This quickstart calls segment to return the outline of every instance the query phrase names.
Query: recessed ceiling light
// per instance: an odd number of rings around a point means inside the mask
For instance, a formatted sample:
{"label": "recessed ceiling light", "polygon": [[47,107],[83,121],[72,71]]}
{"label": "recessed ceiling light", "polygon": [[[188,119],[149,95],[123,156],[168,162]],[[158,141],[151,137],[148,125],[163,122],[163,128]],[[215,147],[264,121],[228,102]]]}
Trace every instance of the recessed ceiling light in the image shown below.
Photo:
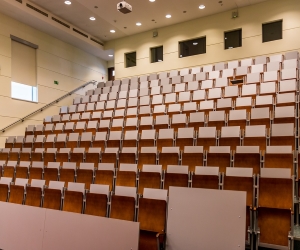
{"label": "recessed ceiling light", "polygon": [[148,0],[151,2],[155,2],[155,0]]}
{"label": "recessed ceiling light", "polygon": [[110,55],[107,56],[112,57],[114,56],[110,54]]}
{"label": "recessed ceiling light", "polygon": [[198,43],[196,42],[194,42],[193,45],[198,45]]}
{"label": "recessed ceiling light", "polygon": [[171,16],[172,15],[168,14],[167,13],[166,18],[171,18]]}
{"label": "recessed ceiling light", "polygon": [[115,33],[115,30],[110,30],[111,33]]}
{"label": "recessed ceiling light", "polygon": [[204,9],[205,7],[205,5],[201,5],[200,4],[199,9]]}
{"label": "recessed ceiling light", "polygon": [[67,5],[71,5],[71,1],[65,1],[64,3]]}
{"label": "recessed ceiling light", "polygon": [[96,19],[97,18],[93,17],[88,18],[93,21],[96,20]]}
{"label": "recessed ceiling light", "polygon": [[142,24],[139,22],[136,23],[137,26],[141,26]]}

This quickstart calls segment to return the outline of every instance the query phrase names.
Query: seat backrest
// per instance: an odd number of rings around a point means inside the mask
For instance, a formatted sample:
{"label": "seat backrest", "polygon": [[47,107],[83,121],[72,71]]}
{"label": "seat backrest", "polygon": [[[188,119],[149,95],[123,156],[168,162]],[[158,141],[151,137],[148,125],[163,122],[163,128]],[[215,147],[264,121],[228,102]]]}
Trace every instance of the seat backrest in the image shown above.
{"label": "seat backrest", "polygon": [[223,110],[219,110],[221,111],[211,111],[210,110],[209,115],[208,117],[209,121],[225,121],[225,111]]}
{"label": "seat backrest", "polygon": [[106,194],[108,197],[109,193],[109,185],[92,184],[90,184],[90,185],[90,193],[99,194]]}
{"label": "seat backrest", "polygon": [[107,136],[107,132],[96,132],[95,139],[93,140],[98,141],[105,141]]}
{"label": "seat backrest", "polygon": [[137,173],[138,169],[137,166],[137,164],[130,164],[120,163],[119,171],[128,171]]}
{"label": "seat backrest", "polygon": [[30,186],[33,187],[37,187],[42,189],[43,191],[45,184],[45,182],[47,181],[43,180],[32,179],[31,182]]}
{"label": "seat backrest", "polygon": [[226,153],[226,154],[230,154],[230,146],[210,146],[209,149],[209,153],[219,154]]}
{"label": "seat backrest", "polygon": [[143,197],[144,198],[149,199],[162,200],[167,201],[167,199],[168,195],[167,197],[168,190],[158,189],[144,188]]}
{"label": "seat backrest", "polygon": [[50,181],[49,183],[49,187],[50,189],[54,189],[61,190],[62,193],[65,183],[60,181]]}
{"label": "seat backrest", "polygon": [[124,138],[124,140],[137,140],[138,138],[138,130],[129,130],[131,131],[126,131]]}
{"label": "seat backrest", "polygon": [[174,129],[170,128],[172,129],[159,129],[158,139],[173,139],[174,137]]}
{"label": "seat backrest", "polygon": [[203,146],[184,146],[184,151],[182,152],[187,153],[197,153],[202,154],[203,152]]}
{"label": "seat backrest", "polygon": [[198,138],[216,138],[216,127],[200,127],[199,130],[198,134]]}
{"label": "seat backrest", "polygon": [[156,172],[161,174],[162,172],[162,165],[158,165],[144,164],[142,167],[142,172]]}
{"label": "seat backrest", "polygon": [[222,127],[221,130],[221,137],[224,138],[239,138],[240,136],[240,126],[230,126],[226,127]]}
{"label": "seat backrest", "polygon": [[194,128],[192,127],[188,127],[190,128],[178,128],[178,137],[176,138],[194,138]]}
{"label": "seat backrest", "polygon": [[280,136],[294,136],[294,124],[292,123],[285,123],[283,124],[271,124],[271,137]]}
{"label": "seat backrest", "polygon": [[82,192],[84,195],[85,191],[85,183],[78,183],[68,182],[68,185],[67,190],[69,191]]}
{"label": "seat backrest", "polygon": [[157,151],[157,147],[141,147],[141,151],[139,152],[144,153],[155,153],[156,155]]}
{"label": "seat backrest", "polygon": [[165,172],[169,173],[184,174],[188,174],[189,171],[188,166],[184,165],[167,165],[167,171]]}
{"label": "seat backrest", "polygon": [[25,189],[28,184],[28,179],[18,178],[16,178],[15,181],[15,185],[19,186],[23,186]]}
{"label": "seat backrest", "polygon": [[246,138],[251,137],[266,137],[267,133],[266,135],[266,125],[254,125],[250,126],[246,126],[245,129],[245,136]]}
{"label": "seat backrest", "polygon": [[81,141],[92,141],[92,132],[86,132],[82,133],[81,137]]}
{"label": "seat backrest", "polygon": [[132,197],[136,199],[136,188],[134,187],[117,186],[116,186],[115,189],[115,195],[122,196]]}
{"label": "seat backrest", "polygon": [[218,176],[219,174],[219,167],[209,166],[204,166],[206,167],[200,166],[196,166],[195,169],[195,175],[211,175]]}
{"label": "seat backrest", "polygon": [[141,137],[142,141],[144,139],[152,139],[154,140],[156,136],[156,130],[142,130]]}

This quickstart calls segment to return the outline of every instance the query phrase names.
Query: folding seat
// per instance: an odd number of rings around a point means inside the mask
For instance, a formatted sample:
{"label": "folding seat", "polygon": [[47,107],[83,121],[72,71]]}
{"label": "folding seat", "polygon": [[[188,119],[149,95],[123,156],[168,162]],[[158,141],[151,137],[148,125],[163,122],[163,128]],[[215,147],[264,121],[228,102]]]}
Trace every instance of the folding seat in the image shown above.
{"label": "folding seat", "polygon": [[279,79],[279,74],[277,70],[276,71],[272,71],[264,72],[262,78],[263,76],[263,81],[266,82],[278,81]]}
{"label": "folding seat", "polygon": [[232,68],[228,69],[226,69],[222,70],[222,77],[221,79],[225,78],[226,79],[235,77],[234,76],[234,69]]}
{"label": "folding seat", "polygon": [[143,194],[145,188],[150,188],[159,189],[161,188],[162,172],[162,166],[160,165],[154,165],[144,164],[142,167],[141,171],[139,173],[139,179],[138,194]]}
{"label": "folding seat", "polygon": [[181,150],[183,150],[185,146],[193,146],[194,144],[195,137],[195,133],[194,128],[178,128],[178,131],[176,141],[176,146],[179,146]]}
{"label": "folding seat", "polygon": [[157,87],[152,87],[150,92],[150,96],[158,95],[161,94],[161,87],[159,86],[155,86]]}
{"label": "folding seat", "polygon": [[250,73],[246,75],[246,84],[260,83],[261,81],[261,74],[259,73]]}
{"label": "folding seat", "polygon": [[272,62],[282,62],[283,60],[283,55],[281,54],[276,54],[278,55],[273,55],[269,56],[269,61]]}
{"label": "folding seat", "polygon": [[203,72],[202,69],[202,67],[193,67],[195,68],[191,68],[190,73],[192,74],[196,74],[202,72]]}
{"label": "folding seat", "polygon": [[287,80],[279,81],[279,85],[278,87],[279,93],[288,92],[296,92],[298,89],[298,85],[295,79],[289,79],[291,80]]}
{"label": "folding seat", "polygon": [[187,126],[187,118],[186,114],[175,114],[173,115],[172,116],[171,125],[170,125],[174,130],[175,132],[176,130],[177,132],[178,128],[183,128]]}
{"label": "folding seat", "polygon": [[260,93],[259,93],[260,95],[271,94],[274,96],[277,91],[276,83],[274,82],[265,82],[260,84]]}
{"label": "folding seat", "polygon": [[45,184],[45,180],[40,180],[32,179],[31,182],[30,186],[27,186],[26,189],[26,198],[24,204],[29,206],[40,207],[41,207],[42,202],[42,198]]}
{"label": "folding seat", "polygon": [[142,130],[141,135],[139,142],[139,148],[144,147],[151,147],[155,146],[156,140],[156,130],[152,129],[154,130]]}
{"label": "folding seat", "polygon": [[138,169],[137,168],[137,164],[127,164],[121,163],[119,169],[117,172],[116,181],[116,188],[117,186],[136,187],[137,185],[137,173]]}
{"label": "folding seat", "polygon": [[171,70],[169,73],[168,77],[171,78],[175,76],[178,76],[179,75],[179,71],[177,70]]}
{"label": "folding seat", "polygon": [[7,202],[8,199],[8,195],[11,183],[12,182],[12,178],[6,177],[1,177],[0,180],[0,201],[3,202]]}
{"label": "folding seat", "polygon": [[299,52],[297,51],[292,51],[290,52],[286,52],[284,55],[284,60],[299,59]]}
{"label": "folding seat", "polygon": [[83,183],[76,183],[68,182],[68,186],[64,193],[63,211],[78,213],[82,213],[83,211],[83,200],[85,196],[85,184]]}
{"label": "folding seat", "polygon": [[237,99],[236,97],[235,108],[236,110],[240,109],[244,109],[247,111],[245,112],[250,112],[253,106],[253,102],[252,97],[238,97]]}
{"label": "folding seat", "polygon": [[137,98],[138,94],[138,90],[136,86],[136,89],[130,89],[128,96],[128,98]]}
{"label": "folding seat", "polygon": [[138,82],[137,83],[139,82],[139,77],[135,76],[131,78],[130,81],[132,83]]}
{"label": "folding seat", "polygon": [[107,120],[109,119],[105,120],[100,120],[98,130],[100,132],[108,132],[108,131],[110,128],[111,124],[111,120]]}
{"label": "folding seat", "polygon": [[175,93],[170,93],[165,95],[164,103],[168,106],[170,106],[170,104],[172,104],[176,103],[177,99],[177,94]]}
{"label": "folding seat", "polygon": [[67,134],[68,135],[70,133],[74,132],[75,122],[67,122],[64,127],[64,128],[63,132]]}
{"label": "folding seat", "polygon": [[[163,95],[159,94],[160,95],[156,95],[152,97],[152,102],[151,104],[152,106],[157,105],[162,105],[163,103]],[[142,105],[141,103],[141,99],[140,101],[140,105]]]}
{"label": "folding seat", "polygon": [[295,125],[292,123],[284,123],[282,124],[271,124],[270,135],[270,146],[275,146],[288,145],[292,146],[293,151],[295,148]]}
{"label": "folding seat", "polygon": [[82,98],[80,97],[75,97],[73,100],[73,104],[75,104],[76,105],[81,103]]}
{"label": "folding seat", "polygon": [[[220,130],[222,126],[225,126],[226,122],[226,115],[224,110],[219,110],[221,111],[211,111],[209,112],[207,126],[212,127],[216,127],[217,130]],[[202,124],[200,124],[197,128],[198,131],[199,127],[204,127],[204,123]],[[197,114],[196,112],[195,114]],[[204,117],[203,118],[204,120]]]}
{"label": "folding seat", "polygon": [[57,210],[61,210],[62,204],[62,197],[64,186],[64,182],[56,181],[50,181],[49,183],[49,187],[44,189],[44,195],[43,204],[43,208],[53,209]]}
{"label": "folding seat", "polygon": [[82,134],[86,129],[87,125],[85,121],[79,121],[81,122],[77,122],[75,125],[74,132],[76,132],[80,134]]}
{"label": "folding seat", "polygon": [[119,165],[124,164],[136,164],[137,160],[137,147],[123,147],[121,151],[119,152],[119,156],[118,163]]}
{"label": "folding seat", "polygon": [[92,184],[94,175],[94,170],[95,168],[93,163],[82,163],[82,161],[79,165],[79,167],[76,171],[76,182],[79,183],[84,183],[86,188],[89,189],[90,189],[90,185]]}
{"label": "folding seat", "polygon": [[123,118],[126,114],[126,110],[124,109],[117,109],[115,110],[113,116],[114,114],[114,118]]}
{"label": "folding seat", "polygon": [[[65,114],[69,113],[68,112],[68,107],[66,106],[62,106],[60,109],[59,113],[60,115]],[[47,118],[46,122],[48,123],[49,122]],[[49,119],[49,116],[48,117]]]}
{"label": "folding seat", "polygon": [[70,114],[72,114],[77,112],[77,105],[71,105],[70,107],[69,105],[68,112]]}
{"label": "folding seat", "polygon": [[[96,103],[95,111],[103,111],[105,108],[105,101],[101,101]],[[95,113],[94,111],[93,114]]]}
{"label": "folding seat", "polygon": [[120,86],[119,99],[122,98],[127,98],[127,93],[129,88],[129,84],[123,84]]}
{"label": "folding seat", "polygon": [[240,126],[230,126],[226,127],[222,127],[219,139],[219,145],[222,146],[230,146],[231,150],[235,150],[236,146],[241,146],[241,135]]}
{"label": "folding seat", "polygon": [[199,85],[199,81],[190,81],[189,83],[188,81],[187,87],[187,91],[193,91],[198,90],[200,89]]}
{"label": "folding seat", "polygon": [[117,166],[118,157],[119,151],[119,147],[115,147],[117,148],[105,148],[104,152],[101,153],[101,163],[113,163]]}
{"label": "folding seat", "polygon": [[[96,134],[97,130],[98,131],[99,126],[99,122],[97,121],[89,121],[87,124],[85,131],[85,132],[89,132],[93,134],[93,135]],[[106,121],[107,123],[107,120]]]}
{"label": "folding seat", "polygon": [[154,106],[152,116],[153,114],[153,116],[155,119],[157,115],[159,115],[166,114],[167,108],[166,110],[166,105],[158,105]]}
{"label": "folding seat", "polygon": [[47,148],[43,155],[44,162],[45,166],[48,166],[48,163],[51,162],[55,162],[56,160],[57,148]]}
{"label": "folding seat", "polygon": [[292,59],[288,60],[284,60],[282,63],[282,69],[292,69],[299,68],[299,60],[297,59]]}
{"label": "folding seat", "polygon": [[106,94],[110,92],[111,90],[111,86],[106,86],[102,88],[102,94]]}
{"label": "folding seat", "polygon": [[225,86],[224,97],[225,98],[226,98],[230,97],[234,99],[238,97],[239,95],[239,87],[237,86],[227,86],[226,88]]}
{"label": "folding seat", "polygon": [[114,163],[99,163],[97,167],[97,170],[95,170],[95,175],[94,184],[108,185],[109,186],[109,190],[112,191],[113,189],[113,185],[115,173]]}
{"label": "folding seat", "polygon": [[36,161],[40,161],[44,162],[44,148],[35,148],[33,152],[32,150],[31,156],[31,160],[32,162]]}
{"label": "folding seat", "polygon": [[215,88],[223,88],[228,86],[228,79],[226,78],[218,78],[216,79],[215,80]]}
{"label": "folding seat", "polygon": [[175,84],[182,83],[183,79],[182,76],[178,76],[180,75],[176,76],[173,76],[171,79],[171,84]]}
{"label": "folding seat", "polygon": [[138,98],[137,97],[133,97],[128,99],[127,110],[128,108],[129,107],[134,107],[138,106]]}
{"label": "folding seat", "polygon": [[167,78],[169,77],[169,73],[167,72],[162,72],[158,74],[158,79],[162,79]]}
{"label": "folding seat", "polygon": [[188,187],[189,183],[189,173],[188,166],[182,165],[168,165],[165,173],[163,185],[164,185],[164,189],[169,191],[169,187],[171,186],[180,187]]}
{"label": "folding seat", "polygon": [[160,151],[162,147],[170,147],[174,146],[175,142],[175,138],[174,129],[159,129],[158,136],[157,141],[156,139],[156,144],[159,151]]}
{"label": "folding seat", "polygon": [[265,70],[266,69],[265,64],[255,64],[257,65],[252,65],[250,68],[251,73],[263,73]]}
{"label": "folding seat", "polygon": [[35,129],[35,125],[28,125],[26,128],[25,132],[25,136],[30,135],[34,135]]}
{"label": "folding seat", "polygon": [[44,131],[44,125],[43,124],[40,124],[36,125],[34,133],[34,136],[42,135]]}
{"label": "folding seat", "polygon": [[[113,82],[113,86],[117,86],[121,85],[121,82],[123,85],[123,80],[114,80]],[[124,82],[126,85],[126,81],[124,78]]]}
{"label": "folding seat", "polygon": [[5,177],[9,177],[13,179],[14,181],[15,177],[15,170],[17,165],[17,161],[10,161],[12,160],[8,161],[7,162],[6,164],[2,166],[2,176]]}
{"label": "folding seat", "polygon": [[259,146],[261,150],[265,150],[267,145],[267,139],[268,135],[267,132],[266,125],[253,125],[251,126],[246,126],[245,128],[245,132],[243,140],[243,145],[248,146]]}
{"label": "folding seat", "polygon": [[217,110],[224,110],[227,115],[230,109],[231,110],[233,106],[233,103],[232,98],[224,98],[220,99],[217,99],[216,111]]}
{"label": "folding seat", "polygon": [[[186,89],[186,84],[184,83],[178,83],[180,84],[175,84],[175,87],[174,92],[176,93],[180,92],[184,92]],[[163,86],[167,86],[169,85],[165,85]]]}
{"label": "folding seat", "polygon": [[[109,95],[108,99],[107,104],[111,101],[116,101],[114,100],[118,99],[118,94],[119,86],[113,86],[111,90],[112,92],[109,93]],[[107,109],[107,106],[106,107]]]}
{"label": "folding seat", "polygon": [[133,130],[137,130],[139,125],[139,121],[137,117],[128,117],[130,118],[126,118],[126,121],[124,125],[124,131]]}
{"label": "folding seat", "polygon": [[182,160],[181,164],[189,166],[189,171],[190,171],[194,172],[196,166],[201,166],[204,164],[203,146],[184,146],[184,148],[182,154]]}
{"label": "folding seat", "polygon": [[6,139],[5,144],[5,148],[13,148],[13,146],[16,140],[16,137],[14,136],[10,136]]}
{"label": "folding seat", "polygon": [[107,185],[92,184],[91,183],[89,192],[86,193],[86,198],[84,214],[105,217],[107,216],[107,205],[109,198],[109,186]]}
{"label": "folding seat", "polygon": [[[197,146],[203,146],[204,150],[209,150],[207,149],[211,146],[216,146],[217,144],[217,132],[216,127],[199,127],[197,142]],[[216,165],[212,165],[210,166],[214,166]]]}
{"label": "folding seat", "polygon": [[127,99],[121,99],[117,100],[117,102],[116,109],[125,109],[127,105]]}
{"label": "folding seat", "polygon": [[31,152],[32,152],[31,148],[23,148],[19,155],[20,155],[20,161],[31,161]]}
{"label": "folding seat", "polygon": [[138,111],[138,115],[139,117],[152,115],[152,113],[151,106],[140,106]]}
{"label": "folding seat", "polygon": [[9,158],[10,148],[4,148],[0,153],[0,161],[5,163],[7,162]]}
{"label": "folding seat", "polygon": [[[90,115],[92,111],[93,113],[96,107],[96,104],[94,103],[88,103],[86,106],[86,110],[83,114],[82,112],[82,117],[85,113],[85,117],[88,117],[89,120],[90,119]],[[89,115],[87,116],[86,113],[89,113]],[[81,116],[81,120],[83,119]],[[97,102],[99,101],[94,101]],[[86,118],[84,118],[86,119],[88,119]]]}
{"label": "folding seat", "polygon": [[105,118],[112,117],[113,111],[114,110],[116,105],[116,101],[115,100],[111,100],[106,102],[106,107],[104,112],[103,113],[102,119]]}
{"label": "folding seat", "polygon": [[247,66],[239,66],[241,67],[237,67],[235,71],[235,78],[239,78],[245,76],[249,73],[249,67]]}
{"label": "folding seat", "polygon": [[246,192],[246,226],[245,230],[246,236],[246,242],[252,244],[252,235],[249,234],[253,229],[253,220],[252,222],[253,214],[253,208],[255,205],[255,183],[256,179],[253,173],[253,168],[230,168],[228,167],[225,174],[223,178],[223,189],[225,190],[242,191]]}
{"label": "folding seat", "polygon": [[18,204],[23,204],[24,200],[26,187],[28,183],[28,179],[18,178],[16,178],[14,185],[10,185],[10,193],[9,197],[8,202]]}
{"label": "folding seat", "polygon": [[101,148],[89,148],[87,152],[85,154],[85,162],[88,163],[93,163],[95,168],[96,166],[97,168],[99,161],[100,163],[100,158]]}
{"label": "folding seat", "polygon": [[125,147],[137,147],[139,139],[139,133],[138,135],[139,131],[137,130],[129,130],[124,132],[124,138],[123,136],[122,146]]}
{"label": "folding seat", "polygon": [[247,124],[247,122],[249,119],[247,114],[247,110],[246,109],[242,109],[240,110],[231,110],[229,111],[228,120],[228,126],[240,126],[242,130],[243,129],[244,129]]}
{"label": "folding seat", "polygon": [[280,80],[296,79],[298,80],[299,78],[298,71],[299,70],[295,68],[291,68],[289,69],[282,69],[281,72],[281,76]]}
{"label": "folding seat", "polygon": [[[55,141],[55,147],[59,149],[61,148],[65,148],[66,146],[67,138],[67,134],[58,134]],[[44,144],[45,144],[48,142],[46,141]],[[47,138],[48,140],[49,135]]]}
{"label": "folding seat", "polygon": [[207,98],[208,100],[211,99],[218,99],[222,98],[222,89],[220,88],[213,88],[215,89],[210,89],[208,90],[208,94]]}
{"label": "folding seat", "polygon": [[107,143],[107,147],[115,147],[120,148],[121,146],[123,135],[122,131],[111,131],[108,138]]}
{"label": "folding seat", "polygon": [[110,130],[111,131],[122,131],[124,124],[124,119],[122,118],[118,119],[114,119],[112,120],[112,124]]}
{"label": "folding seat", "polygon": [[254,174],[259,174],[260,172],[261,164],[261,160],[260,147],[258,146],[237,146],[234,155],[234,167],[243,168],[252,168]]}
{"label": "folding seat", "polygon": [[167,208],[167,191],[165,190],[153,189],[145,188],[143,194],[143,198],[139,198],[139,211],[137,220],[140,226],[139,249],[164,249],[165,241],[166,218],[167,218],[166,212]]}
{"label": "folding seat", "polygon": [[110,214],[110,218],[122,220],[133,221],[135,220],[136,212],[135,214],[136,194],[136,188],[134,187],[130,187],[116,186],[115,194],[111,196]]}
{"label": "folding seat", "polygon": [[267,128],[270,128],[271,121],[270,118],[270,111],[269,107],[264,107],[266,108],[257,108],[251,109],[250,122],[251,125],[266,125]]}
{"label": "folding seat", "polygon": [[277,61],[273,62],[271,62],[267,63],[266,71],[269,72],[275,71],[279,72],[277,71],[281,70],[281,62]]}
{"label": "folding seat", "polygon": [[140,78],[140,82],[147,81],[148,81],[149,76],[147,75],[144,75],[140,76],[139,80]]}
{"label": "folding seat", "polygon": [[73,148],[73,150],[70,154],[69,161],[71,162],[75,162],[76,164],[76,166],[78,166],[84,161],[85,157],[85,149],[83,148]]}
{"label": "folding seat", "polygon": [[286,145],[282,146],[278,146],[267,146],[266,149],[264,156],[264,168],[286,168],[290,169],[290,173],[291,175],[295,173],[293,160],[294,158],[294,153],[293,149],[291,145],[287,146]]}
{"label": "folding seat", "polygon": [[86,111],[86,103],[82,104],[78,104],[77,109],[77,113],[82,113]]}
{"label": "folding seat", "polygon": [[19,161],[19,160],[21,149],[17,148],[12,148],[9,154],[9,160],[12,161]]}
{"label": "folding seat", "polygon": [[93,148],[94,147],[101,148],[103,151],[106,146],[107,136],[107,132],[96,132],[94,139],[92,143]]}
{"label": "folding seat", "polygon": [[105,86],[109,87],[113,86],[113,81],[107,81],[105,84]]}
{"label": "folding seat", "polygon": [[209,89],[213,88],[213,80],[204,80],[206,81],[202,81],[201,84],[201,88],[202,90]]}
{"label": "folding seat", "polygon": [[103,87],[99,88],[96,88],[94,91],[94,95],[98,95],[102,94],[102,91]]}
{"label": "folding seat", "polygon": [[21,178],[28,179],[29,172],[29,168],[31,163],[30,161],[20,161],[20,162],[15,168],[15,178]]}
{"label": "folding seat", "polygon": [[17,136],[15,142],[13,146],[13,148],[20,148],[20,150],[23,146],[24,140],[24,136]]}
{"label": "folding seat", "polygon": [[205,72],[210,72],[214,70],[214,66],[212,65],[206,65],[202,67],[202,71]]}
{"label": "folding seat", "polygon": [[158,77],[156,73],[151,73],[149,76],[148,80],[150,81],[153,80],[158,79]]}
{"label": "folding seat", "polygon": [[296,97],[295,93],[285,93],[281,94],[277,94],[276,99],[276,107],[291,105],[291,106],[295,107],[295,105],[297,101],[296,102]]}
{"label": "folding seat", "polygon": [[258,191],[258,201],[256,225],[255,232],[258,236],[256,242],[256,246],[271,246],[274,248],[288,248],[291,243],[291,237],[293,233],[294,216],[293,199],[294,182],[288,169],[263,168],[261,170],[261,174],[258,179],[259,190]]}
{"label": "folding seat", "polygon": [[144,164],[149,164],[156,165],[157,163],[157,147],[151,146],[153,147],[141,147],[138,157],[138,168],[141,169]]}
{"label": "folding seat", "polygon": [[232,159],[231,155],[230,146],[210,146],[208,151],[207,154],[207,166],[219,166],[220,172],[225,172],[226,168],[231,166],[231,159]]}
{"label": "folding seat", "polygon": [[[154,124],[154,128],[156,129],[157,133],[159,129],[165,129],[169,128],[170,118],[169,120],[169,115],[158,115],[160,116],[156,116]],[[142,126],[143,127],[139,130],[146,129],[151,129],[150,125],[148,126]],[[140,127],[141,127],[142,123],[142,118],[141,121]],[[141,117],[144,118],[146,117]]]}
{"label": "folding seat", "polygon": [[159,157],[158,161],[161,166],[162,164],[162,169],[165,170],[167,169],[167,165],[178,165],[179,163],[180,154],[180,150],[179,147],[162,147],[160,154],[159,152]]}
{"label": "folding seat", "polygon": [[204,111],[206,115],[207,113],[208,115],[208,112],[214,109],[215,109],[215,104],[214,100],[206,100],[208,101],[204,101],[200,102],[199,109],[200,111]]}
{"label": "folding seat", "polygon": [[63,162],[62,167],[60,170],[59,179],[60,181],[65,182],[65,187],[66,187],[68,182],[73,182],[75,181],[76,171],[76,163],[72,162]]}
{"label": "folding seat", "polygon": [[[62,114],[61,121],[62,122],[65,124],[65,123],[70,121],[71,114],[64,114],[63,116]],[[74,115],[73,113],[72,115]]]}
{"label": "folding seat", "polygon": [[140,88],[139,93],[139,97],[146,96],[150,95],[149,94],[149,90],[147,86],[146,88]]}
{"label": "folding seat", "polygon": [[220,74],[221,75],[220,71],[216,70],[217,71],[212,71],[208,73],[208,79],[213,79],[220,78]]}
{"label": "folding seat", "polygon": [[94,89],[89,89],[91,90],[86,91],[86,95],[90,96],[94,94]]}
{"label": "folding seat", "polygon": [[64,162],[69,162],[70,155],[71,149],[69,148],[61,148],[56,154],[56,162],[60,163],[61,166]]}
{"label": "folding seat", "polygon": [[196,166],[195,169],[194,173],[192,175],[192,188],[196,188],[215,189],[219,189],[221,176],[220,177],[219,171],[219,167],[211,167],[207,166],[207,167],[200,166]]}
{"label": "folding seat", "polygon": [[239,67],[239,61],[237,60],[233,61],[231,61],[227,62],[227,68],[230,69],[234,69],[238,67]]}
{"label": "folding seat", "polygon": [[295,124],[297,119],[296,110],[294,106],[283,106],[281,107],[276,107],[274,113],[274,118],[273,116],[274,123],[291,123]]}
{"label": "folding seat", "polygon": [[33,161],[30,168],[29,169],[29,178],[27,178],[31,181],[32,179],[36,179],[41,180],[43,176],[44,167],[44,163],[41,161]]}
{"label": "folding seat", "polygon": [[47,124],[45,125],[43,134],[45,135],[49,135],[53,133],[54,128],[54,124],[50,123],[52,124]]}
{"label": "folding seat", "polygon": [[52,116],[48,116],[43,119],[43,124],[45,125],[51,123],[52,123]]}
{"label": "folding seat", "polygon": [[57,123],[54,128],[52,133],[56,135],[57,135],[64,132],[65,125],[64,124],[64,123]]}

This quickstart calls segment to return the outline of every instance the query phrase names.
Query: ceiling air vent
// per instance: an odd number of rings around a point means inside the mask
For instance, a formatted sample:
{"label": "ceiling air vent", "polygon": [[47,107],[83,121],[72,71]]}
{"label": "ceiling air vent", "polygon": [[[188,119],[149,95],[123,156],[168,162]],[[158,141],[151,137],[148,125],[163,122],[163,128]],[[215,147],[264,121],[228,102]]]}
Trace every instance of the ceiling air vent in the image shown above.
{"label": "ceiling air vent", "polygon": [[93,38],[90,38],[90,40],[92,40],[94,42],[103,46],[104,44],[101,42]]}
{"label": "ceiling air vent", "polygon": [[16,0],[17,2],[22,3],[22,0]]}
{"label": "ceiling air vent", "polygon": [[53,20],[58,23],[68,28],[70,28],[70,25],[69,25],[54,17],[52,17],[52,21]]}
{"label": "ceiling air vent", "polygon": [[26,2],[26,6],[39,13],[47,17],[48,17],[48,14],[45,12],[27,3]]}
{"label": "ceiling air vent", "polygon": [[89,38],[87,37],[89,36],[84,33],[74,28],[73,27],[73,31],[87,38]]}

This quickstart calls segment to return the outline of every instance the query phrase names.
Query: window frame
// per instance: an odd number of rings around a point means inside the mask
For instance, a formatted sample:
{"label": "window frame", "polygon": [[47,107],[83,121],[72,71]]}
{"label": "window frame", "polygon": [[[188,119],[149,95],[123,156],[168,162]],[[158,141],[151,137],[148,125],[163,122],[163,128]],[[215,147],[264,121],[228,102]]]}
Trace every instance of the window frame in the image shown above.
{"label": "window frame", "polygon": [[[207,36],[205,35],[203,36],[194,38],[180,41],[178,43],[178,58],[183,58],[193,56],[202,55],[207,53],[207,42],[206,40]],[[199,39],[204,39],[205,51],[203,53],[199,53],[185,56],[182,56],[183,53],[181,53],[181,43],[188,42],[192,42],[196,40],[198,40]]]}
{"label": "window frame", "polygon": [[[149,52],[150,54],[150,63],[157,63],[165,61],[163,59],[163,45],[158,45],[160,46],[151,47]],[[153,49],[157,49],[158,48],[162,48],[162,60],[158,61],[160,60],[156,61],[153,61],[152,55],[152,51]]]}
{"label": "window frame", "polygon": [[[11,98],[17,100],[25,101],[33,103],[38,103],[38,87],[36,86],[32,86],[20,83],[14,82],[12,80],[11,85]],[[19,95],[15,93],[14,92],[14,88],[19,87],[16,85],[22,85],[21,88],[25,88],[25,87],[29,89],[30,87],[31,89],[31,98],[23,98]],[[26,93],[23,90],[22,94]]]}
{"label": "window frame", "polygon": [[[233,30],[224,31],[224,50],[229,50],[242,47],[242,28],[238,28]],[[226,34],[234,32],[237,32],[238,31],[240,32],[239,36],[240,34],[240,46],[234,47],[231,48],[231,47],[226,48],[226,39],[227,41],[226,36]]]}
{"label": "window frame", "polygon": [[[269,21],[271,22],[262,23],[262,43],[272,42],[273,41],[282,40],[283,38],[283,19],[278,19],[280,20]],[[281,26],[281,38],[273,40],[264,41],[264,26],[269,24],[278,23],[280,22]]]}
{"label": "window frame", "polygon": [[[128,52],[124,54],[125,68],[130,68],[138,66],[137,65],[137,52],[135,51],[130,51],[132,52]],[[132,54],[135,53],[135,65],[131,66],[127,66],[127,56],[128,54]]]}

